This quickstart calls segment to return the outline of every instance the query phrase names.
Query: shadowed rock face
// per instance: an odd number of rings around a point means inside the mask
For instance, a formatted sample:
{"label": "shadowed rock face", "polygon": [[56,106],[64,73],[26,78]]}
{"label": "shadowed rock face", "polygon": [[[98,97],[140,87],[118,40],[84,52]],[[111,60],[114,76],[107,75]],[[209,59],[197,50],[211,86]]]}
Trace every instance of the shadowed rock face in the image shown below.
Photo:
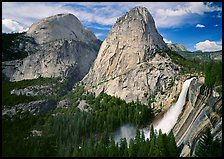
{"label": "shadowed rock face", "polygon": [[147,102],[144,96],[144,92],[151,94],[155,93],[157,89],[165,89],[167,84],[175,77],[178,72],[178,66],[172,63],[168,55],[163,57],[156,53],[160,50],[168,50],[167,46],[164,42],[162,36],[157,32],[153,18],[146,8],[142,7],[136,7],[117,20],[103,42],[93,66],[91,67],[90,72],[84,77],[83,81],[87,89],[96,93],[97,94],[104,90],[106,93],[120,97],[128,101],[135,100],[138,98],[144,102]]}
{"label": "shadowed rock face", "polygon": [[84,28],[78,19],[74,15],[70,14],[60,14],[50,17],[46,18],[32,25],[26,34],[28,36],[34,39],[38,45],[36,48],[36,52],[31,54],[22,60],[13,61],[7,62],[3,62],[3,73],[12,81],[18,81],[26,79],[34,79],[40,77],[63,77],[61,78],[69,77],[71,83],[75,82],[82,79],[87,73],[91,65],[95,59],[97,55],[100,45],[100,43],[92,32]]}

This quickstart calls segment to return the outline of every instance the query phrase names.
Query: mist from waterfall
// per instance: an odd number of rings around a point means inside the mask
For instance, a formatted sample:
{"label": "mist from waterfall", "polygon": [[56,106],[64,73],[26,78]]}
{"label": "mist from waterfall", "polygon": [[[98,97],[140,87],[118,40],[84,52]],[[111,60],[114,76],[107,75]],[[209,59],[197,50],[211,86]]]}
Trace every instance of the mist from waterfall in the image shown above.
{"label": "mist from waterfall", "polygon": [[[189,86],[191,82],[195,77],[192,77],[192,78],[185,81],[182,87],[182,90],[178,98],[177,102],[170,107],[160,120],[155,123],[152,123],[154,128],[158,133],[159,131],[160,128],[163,134],[164,133],[168,134],[174,126],[175,125],[180,114],[186,102],[186,97],[188,90]],[[125,137],[129,143],[130,138],[134,138],[136,133],[136,128],[133,126],[129,124],[124,124],[126,125],[121,126],[113,135],[115,142],[119,142],[120,138],[124,138]],[[140,132],[143,130],[146,139],[150,137],[150,132],[149,128],[143,128],[145,129],[141,129]]]}
{"label": "mist from waterfall", "polygon": [[[174,126],[176,123],[179,116],[182,111],[184,104],[185,106],[186,101],[186,97],[188,90],[189,86],[191,82],[195,77],[192,77],[192,78],[185,81],[182,87],[182,90],[180,94],[176,103],[172,105],[159,121],[155,123],[152,123],[154,128],[158,133],[160,128],[163,134],[164,133],[168,134]],[[145,137],[149,139],[150,133],[148,129],[144,129]]]}
{"label": "mist from waterfall", "polygon": [[134,138],[136,134],[136,128],[132,125],[128,123],[129,124],[125,124],[123,125],[112,134],[114,135],[112,135],[116,143],[120,141],[121,138],[126,138],[128,144],[129,144],[129,140],[132,138]]}

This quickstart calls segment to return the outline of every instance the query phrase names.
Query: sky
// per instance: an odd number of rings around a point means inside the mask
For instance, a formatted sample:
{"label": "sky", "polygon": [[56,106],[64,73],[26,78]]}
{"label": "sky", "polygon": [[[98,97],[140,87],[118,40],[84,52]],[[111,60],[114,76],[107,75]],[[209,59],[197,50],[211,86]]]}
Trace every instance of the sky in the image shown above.
{"label": "sky", "polygon": [[170,43],[181,43],[190,51],[202,50],[203,51],[214,51],[222,49],[222,2],[2,2],[2,32],[6,33],[13,32],[20,32],[27,31],[32,24],[43,18],[61,13],[70,13],[75,15],[80,20],[84,27],[94,32],[94,33],[98,39],[103,40],[117,19],[136,6],[146,7],[153,17],[158,31],[163,37],[165,42]]}

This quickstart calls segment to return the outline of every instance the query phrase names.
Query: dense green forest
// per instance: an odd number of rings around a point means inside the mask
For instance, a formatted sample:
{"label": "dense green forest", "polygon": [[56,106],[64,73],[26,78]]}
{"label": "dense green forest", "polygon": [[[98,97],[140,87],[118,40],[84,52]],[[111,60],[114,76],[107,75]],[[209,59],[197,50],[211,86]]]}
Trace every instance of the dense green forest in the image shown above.
{"label": "dense green forest", "polygon": [[119,143],[115,143],[114,139],[109,137],[108,135],[104,133],[101,137],[99,141],[95,141],[93,137],[91,136],[88,142],[88,143],[81,144],[79,148],[77,148],[73,151],[72,155],[77,156],[81,156],[81,157],[85,156],[90,156],[101,157],[105,156],[114,157],[177,157],[178,155],[178,151],[176,145],[174,136],[172,132],[172,130],[168,135],[164,134],[162,134],[160,130],[159,132],[160,133],[156,135],[153,129],[154,128],[151,129],[150,140],[145,138],[144,133],[139,131],[139,130],[136,131],[136,135],[134,139],[131,138],[128,145],[126,138],[121,138]]}
{"label": "dense green forest", "polygon": [[[159,133],[159,136],[153,135],[153,141],[144,138],[144,134],[137,131],[136,138],[130,141],[129,147],[128,148],[126,139],[121,139],[120,144],[116,143],[110,134],[125,123],[130,123],[134,125],[138,128],[142,127],[149,123],[154,116],[150,107],[136,102],[127,103],[123,100],[103,93],[96,97],[90,93],[84,93],[80,87],[77,88],[73,93],[76,99],[78,94],[82,100],[86,99],[87,107],[91,108],[91,112],[80,111],[76,106],[71,106],[67,108],[57,108],[46,113],[36,116],[25,114],[26,117],[21,119],[19,114],[12,120],[5,116],[3,116],[3,156],[154,156],[177,156],[177,149],[172,132],[168,135]],[[30,130],[38,130],[42,131],[42,136],[33,136]],[[169,145],[170,148],[164,148]],[[72,93],[70,93],[70,97],[72,97]],[[12,147],[14,148],[12,152]]]}
{"label": "dense green forest", "polygon": [[[207,62],[206,61],[204,70],[205,78],[205,84],[210,88],[215,88],[213,87],[222,85],[222,62],[220,61],[209,61],[211,62]],[[221,91],[222,91],[222,89],[218,90]]]}

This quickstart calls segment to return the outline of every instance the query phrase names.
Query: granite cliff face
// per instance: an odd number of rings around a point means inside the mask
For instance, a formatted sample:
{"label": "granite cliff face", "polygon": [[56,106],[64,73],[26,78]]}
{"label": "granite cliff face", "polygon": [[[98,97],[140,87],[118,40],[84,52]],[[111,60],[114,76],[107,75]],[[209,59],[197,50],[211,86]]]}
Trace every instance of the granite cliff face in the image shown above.
{"label": "granite cliff face", "polygon": [[218,93],[210,90],[201,83],[198,79],[194,79],[191,83],[188,92],[187,101],[183,110],[176,124],[173,129],[173,130],[178,147],[179,145],[182,149],[180,156],[184,157],[185,156],[194,156],[194,151],[198,140],[201,136],[205,132],[206,128],[210,128],[213,135],[221,140],[222,140],[222,94],[218,94]]}
{"label": "granite cliff face", "polygon": [[117,96],[129,101],[138,99],[146,103],[146,97],[144,97],[144,93],[153,94],[160,89],[166,89],[168,85],[175,77],[178,73],[178,66],[172,63],[168,55],[162,56],[157,53],[161,50],[168,50],[168,48],[163,40],[162,36],[156,31],[155,23],[151,15],[145,7],[136,7],[117,20],[103,42],[100,49],[97,57],[89,72],[82,81],[84,84],[86,89],[95,93],[98,94],[102,91],[111,95]]}
{"label": "granite cliff face", "polygon": [[100,43],[92,32],[84,28],[78,19],[74,15],[70,14],[59,14],[54,16],[43,19],[38,22],[33,24],[28,31],[25,36],[29,37],[35,40],[37,45],[35,48],[35,52],[33,52],[28,56],[22,60],[8,61],[2,63],[3,69],[3,73],[12,81],[18,81],[26,79],[34,79],[40,77],[60,77],[64,78],[69,77],[74,81],[81,80],[89,70],[90,67],[97,55]]}

